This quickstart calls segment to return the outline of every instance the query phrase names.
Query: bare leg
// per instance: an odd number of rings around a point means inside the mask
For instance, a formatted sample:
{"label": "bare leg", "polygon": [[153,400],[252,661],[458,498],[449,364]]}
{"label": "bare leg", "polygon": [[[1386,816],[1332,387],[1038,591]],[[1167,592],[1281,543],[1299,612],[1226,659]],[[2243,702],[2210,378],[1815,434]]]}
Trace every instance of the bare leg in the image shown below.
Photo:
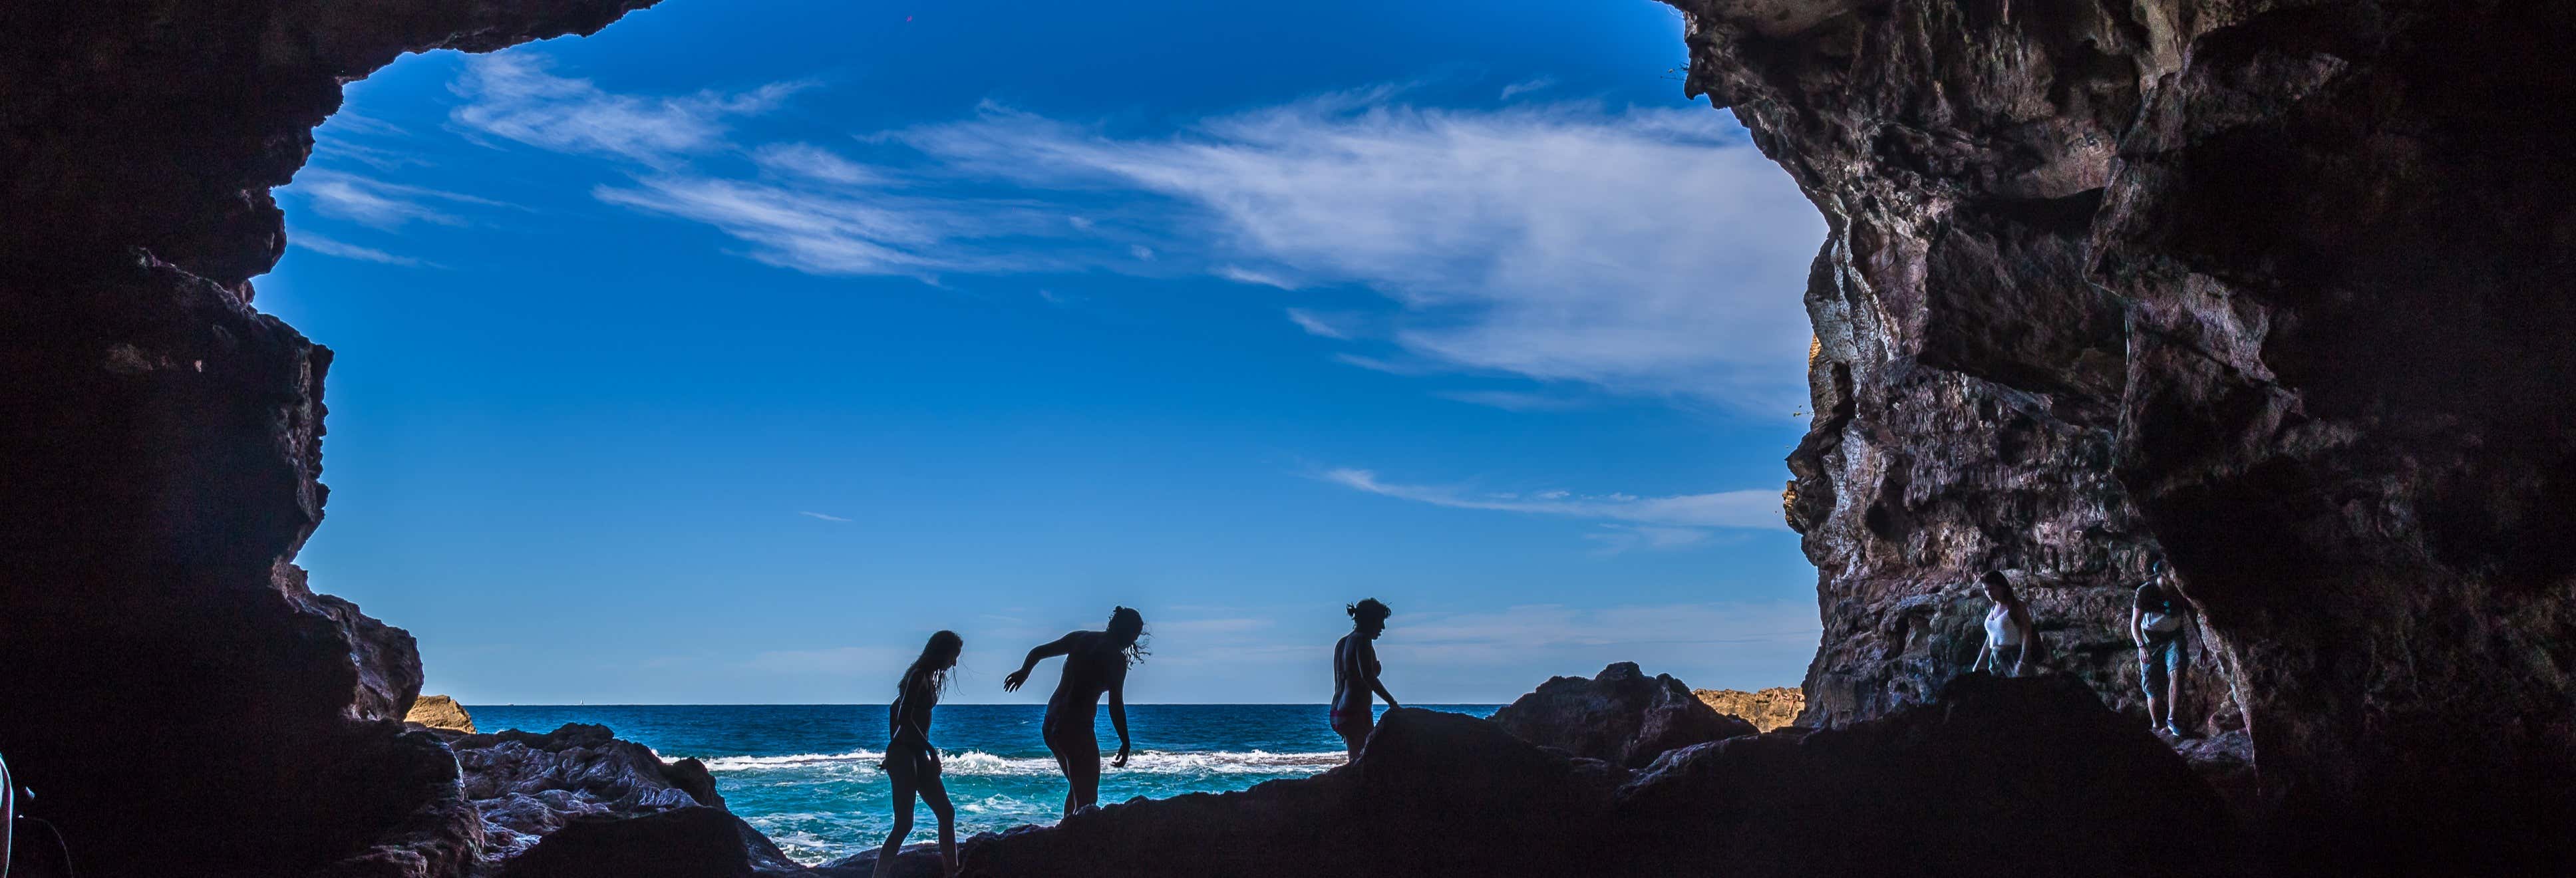
{"label": "bare leg", "polygon": [[[2179,695],[2182,676],[2180,669],[2169,666],[2168,672],[2167,689],[2164,705],[2167,727],[2176,731],[2179,737],[2180,728],[2174,724],[2173,713],[2179,703]],[[2173,649],[2178,651],[2182,648],[2178,643]]]}
{"label": "bare leg", "polygon": [[1095,738],[1083,750],[1063,755],[1063,759],[1072,788],[1073,810],[1096,806],[1102,769],[1100,756]]}
{"label": "bare leg", "polygon": [[922,779],[920,795],[939,821],[939,843],[943,869],[943,878],[955,878],[958,866],[953,807],[944,789],[944,783],[938,774],[933,773]]}
{"label": "bare leg", "polygon": [[[887,878],[891,873],[893,863],[912,827],[916,792],[914,786],[914,769],[890,766],[887,773],[894,792],[894,824],[887,839],[882,845],[872,873],[873,878]],[[945,798],[943,789],[940,801],[944,806]]]}
{"label": "bare leg", "polygon": [[1345,740],[1349,761],[1355,761],[1360,757],[1366,741],[1373,727],[1373,718],[1367,713],[1361,713],[1355,718],[1346,720],[1344,725],[1336,727],[1335,731]]}

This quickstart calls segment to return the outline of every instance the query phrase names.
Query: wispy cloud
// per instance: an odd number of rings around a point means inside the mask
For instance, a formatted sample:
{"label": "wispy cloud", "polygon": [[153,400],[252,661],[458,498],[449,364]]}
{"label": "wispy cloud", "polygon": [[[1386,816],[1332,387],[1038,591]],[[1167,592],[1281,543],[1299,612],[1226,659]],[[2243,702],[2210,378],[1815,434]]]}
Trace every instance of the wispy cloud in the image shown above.
{"label": "wispy cloud", "polygon": [[559,152],[609,155],[657,166],[667,165],[680,156],[726,147],[727,118],[764,113],[807,84],[773,83],[740,93],[704,91],[682,96],[650,98],[606,92],[588,80],[551,75],[545,55],[523,51],[471,56],[452,90],[466,101],[451,111],[450,120],[461,128]]}
{"label": "wispy cloud", "polygon": [[1223,265],[1214,270],[1217,276],[1244,284],[1269,286],[1285,290],[1293,290],[1298,288],[1295,283],[1272,274],[1258,271],[1234,265]]}
{"label": "wispy cloud", "polygon": [[1442,391],[1433,395],[1456,401],[1517,412],[1565,411],[1587,407],[1590,403],[1583,399],[1529,392],[1500,390],[1477,390],[1473,391]]}
{"label": "wispy cloud", "polygon": [[799,511],[799,515],[805,516],[829,522],[844,523],[852,521],[852,519],[811,511]]}
{"label": "wispy cloud", "polygon": [[381,229],[394,230],[414,221],[443,225],[463,225],[465,221],[448,211],[458,204],[505,208],[512,205],[485,198],[417,186],[392,183],[352,173],[306,167],[281,192],[304,199],[320,214]]}
{"label": "wispy cloud", "polygon": [[1551,77],[1540,77],[1530,80],[1509,84],[1503,87],[1498,98],[1502,100],[1508,100],[1518,95],[1548,88],[1556,84],[1556,80]]}
{"label": "wispy cloud", "polygon": [[1405,618],[1401,627],[1378,647],[1392,665],[1399,660],[1450,665],[1527,661],[1534,654],[1599,657],[1562,670],[1588,676],[1607,662],[1686,652],[1812,654],[1820,629],[1812,602],[1767,602],[1630,605],[1590,608],[1543,604]]}
{"label": "wispy cloud", "polygon": [[[671,97],[628,96],[547,72],[541,56],[522,50],[477,58],[455,89],[469,100],[452,117],[461,128],[560,151],[612,156],[647,168],[633,185],[597,186],[593,195],[608,203],[708,224],[749,245],[746,256],[811,274],[935,275],[1104,269],[1157,275],[1199,273],[1282,288],[1349,283],[1376,290],[1399,307],[1387,323],[1390,350],[1367,358],[1412,369],[1514,376],[1631,394],[1720,402],[1753,412],[1787,412],[1802,397],[1806,321],[1798,292],[1823,225],[1795,188],[1722,114],[1704,109],[1618,109],[1576,102],[1461,110],[1408,106],[1394,86],[1324,96],[1195,122],[1172,134],[1132,137],[988,104],[968,119],[866,134],[853,143],[868,159],[802,142],[746,146],[729,141],[728,120],[773,109],[797,84]],[[748,156],[756,174],[725,173],[685,159],[724,151]],[[1114,222],[1098,215],[1104,196],[1118,205]]]}
{"label": "wispy cloud", "polygon": [[[1369,470],[1342,468],[1322,473],[1323,480],[1369,493],[1450,508],[1557,516],[1665,528],[1696,528],[1785,529],[1781,511],[1781,494],[1775,490],[1745,490],[1701,494],[1646,497],[1625,494],[1579,495],[1556,491],[1529,495],[1507,494],[1474,494],[1458,488],[1387,483]],[[1664,546],[1687,545],[1668,532],[1659,536]]]}
{"label": "wispy cloud", "polygon": [[811,675],[838,677],[884,677],[891,680],[912,657],[900,648],[881,646],[851,646],[804,650],[777,650],[761,652],[740,663],[742,669],[764,674]]}
{"label": "wispy cloud", "polygon": [[328,256],[412,267],[443,267],[416,258],[398,255],[381,250],[342,242],[305,230],[288,230],[289,245]]}
{"label": "wispy cloud", "polygon": [[1303,309],[1291,308],[1284,311],[1289,320],[1310,334],[1336,340],[1348,340],[1350,336],[1323,318]]}

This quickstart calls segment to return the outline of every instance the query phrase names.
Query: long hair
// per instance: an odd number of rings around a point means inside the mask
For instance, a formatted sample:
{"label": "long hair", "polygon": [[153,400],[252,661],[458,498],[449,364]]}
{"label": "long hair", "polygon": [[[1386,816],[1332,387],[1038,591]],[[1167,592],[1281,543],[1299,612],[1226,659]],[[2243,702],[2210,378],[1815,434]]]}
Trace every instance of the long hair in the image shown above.
{"label": "long hair", "polygon": [[1126,663],[1130,666],[1140,663],[1147,654],[1145,625],[1140,613],[1132,608],[1116,606],[1107,626],[1107,632],[1115,639],[1123,639],[1128,642],[1120,648]]}
{"label": "long hair", "polygon": [[898,685],[898,695],[909,693],[917,682],[924,685],[934,696],[946,693],[949,681],[949,672],[962,648],[962,638],[952,631],[940,630],[930,636],[921,654],[905,671]]}
{"label": "long hair", "polygon": [[1354,621],[1355,625],[1364,625],[1372,622],[1383,624],[1391,615],[1391,610],[1386,605],[1374,598],[1367,598],[1355,604],[1346,605],[1346,612]]}

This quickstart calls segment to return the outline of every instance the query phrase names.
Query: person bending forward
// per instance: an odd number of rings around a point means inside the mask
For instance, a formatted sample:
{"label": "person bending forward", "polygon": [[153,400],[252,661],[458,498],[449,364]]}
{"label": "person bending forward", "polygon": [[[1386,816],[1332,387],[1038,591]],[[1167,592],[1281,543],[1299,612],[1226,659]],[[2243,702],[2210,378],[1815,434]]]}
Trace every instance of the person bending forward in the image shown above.
{"label": "person bending forward", "polygon": [[1102,770],[1095,724],[1099,699],[1106,693],[1113,725],[1122,743],[1110,766],[1125,767],[1131,747],[1122,689],[1130,666],[1142,660],[1143,619],[1137,611],[1123,606],[1115,608],[1105,631],[1077,631],[1030,650],[1021,668],[1005,677],[1005,691],[1015,691],[1024,684],[1037,662],[1060,655],[1066,658],[1060,683],[1048,702],[1042,725],[1043,738],[1071,785],[1063,813],[1067,815],[1096,804]]}

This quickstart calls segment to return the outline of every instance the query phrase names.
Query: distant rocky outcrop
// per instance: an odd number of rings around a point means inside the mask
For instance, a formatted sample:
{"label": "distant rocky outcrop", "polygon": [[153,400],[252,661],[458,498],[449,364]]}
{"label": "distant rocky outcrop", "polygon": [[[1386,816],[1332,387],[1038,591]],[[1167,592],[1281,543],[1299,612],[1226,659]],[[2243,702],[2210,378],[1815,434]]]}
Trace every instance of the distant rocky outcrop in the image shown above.
{"label": "distant rocky outcrop", "polygon": [[449,695],[423,695],[417,699],[404,718],[406,724],[427,728],[473,734],[477,732],[469,713]]}
{"label": "distant rocky outcrop", "polygon": [[1630,767],[1642,767],[1667,750],[1757,732],[1753,723],[1715,711],[1694,697],[1684,684],[1669,675],[1646,676],[1635,662],[1612,663],[1592,679],[1556,676],[1495,713],[1492,719],[1506,731],[1531,743],[1562,749],[1574,755]]}
{"label": "distant rocky outcrop", "polygon": [[1692,692],[1693,696],[1720,714],[1745,720],[1764,733],[1795,724],[1805,702],[1803,691],[1797,687],[1772,687],[1756,691],[1697,689]]}
{"label": "distant rocky outcrop", "polygon": [[[544,839],[570,827],[703,806],[733,821],[705,766],[695,758],[666,762],[646,746],[616,738],[611,730],[600,725],[568,724],[544,735],[511,729],[491,734],[445,735],[461,769],[463,791],[480,815],[485,837],[484,858],[488,863],[506,860],[528,852]],[[603,844],[629,830],[594,827],[583,829],[584,845]]]}
{"label": "distant rocky outcrop", "polygon": [[1977,674],[1954,683],[1935,703],[1844,728],[1741,736],[1671,751],[1639,772],[1529,744],[1485,720],[1410,708],[1389,711],[1355,763],[1310,778],[1272,781],[1243,792],[1128,801],[1070,817],[1053,827],[1025,827],[967,841],[961,871],[972,878],[1223,875],[1244,878],[1329,875],[1504,876],[1712,874],[1758,878],[1890,875],[1991,877],[2003,858],[2047,874],[2121,876],[2232,874],[2238,837],[2214,795],[2171,750],[2066,677],[2004,680]]}

